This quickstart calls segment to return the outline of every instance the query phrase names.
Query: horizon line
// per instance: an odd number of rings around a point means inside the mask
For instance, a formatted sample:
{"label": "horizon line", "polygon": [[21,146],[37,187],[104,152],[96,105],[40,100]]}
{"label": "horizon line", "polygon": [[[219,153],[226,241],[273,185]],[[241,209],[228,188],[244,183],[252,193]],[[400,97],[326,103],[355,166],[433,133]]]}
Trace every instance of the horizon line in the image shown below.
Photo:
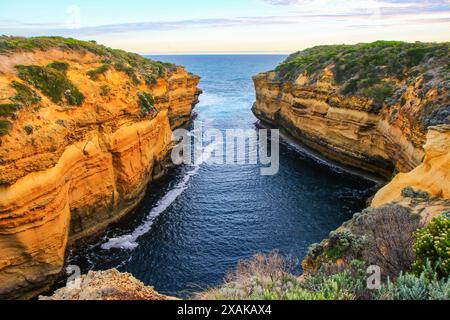
{"label": "horizon line", "polygon": [[169,51],[165,52],[152,52],[138,53],[141,55],[178,55],[289,55],[294,52],[282,51],[202,51],[194,52],[196,51],[189,52],[191,51],[181,52],[172,52]]}

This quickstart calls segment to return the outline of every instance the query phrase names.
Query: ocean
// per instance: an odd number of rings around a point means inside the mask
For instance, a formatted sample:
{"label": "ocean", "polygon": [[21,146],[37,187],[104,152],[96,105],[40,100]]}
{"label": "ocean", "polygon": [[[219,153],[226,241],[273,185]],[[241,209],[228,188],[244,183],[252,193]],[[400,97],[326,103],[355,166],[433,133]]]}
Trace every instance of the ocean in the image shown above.
{"label": "ocean", "polygon": [[[118,224],[110,227],[99,240],[69,255],[69,263],[80,266],[83,273],[93,270],[104,270],[115,267],[121,271],[130,272],[137,278],[162,293],[182,297],[186,297],[222,283],[227,273],[233,271],[239,261],[247,259],[260,252],[266,253],[276,250],[295,262],[293,272],[301,273],[300,261],[306,254],[310,245],[326,238],[329,233],[366,206],[366,199],[374,193],[375,183],[360,176],[354,175],[311,157],[295,146],[284,140],[280,149],[280,163],[279,174],[272,176],[261,176],[260,171],[261,165],[223,165],[203,163],[194,166],[184,165],[177,167],[162,179],[152,184],[145,198],[133,214]],[[150,58],[184,65],[189,71],[202,77],[200,86],[204,92],[200,97],[200,103],[195,110],[197,121],[201,121],[205,128],[226,129],[255,129],[257,120],[250,110],[255,99],[252,75],[273,69],[286,57],[281,55],[193,55],[189,56],[151,56]]]}

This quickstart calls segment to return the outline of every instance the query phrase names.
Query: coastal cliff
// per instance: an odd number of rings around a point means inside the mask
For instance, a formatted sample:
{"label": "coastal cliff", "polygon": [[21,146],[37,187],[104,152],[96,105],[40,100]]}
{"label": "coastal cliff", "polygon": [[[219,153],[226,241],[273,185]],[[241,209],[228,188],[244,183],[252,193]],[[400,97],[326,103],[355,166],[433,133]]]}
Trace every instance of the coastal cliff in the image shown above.
{"label": "coastal cliff", "polygon": [[0,298],[29,298],[44,290],[60,272],[63,266],[67,246],[76,241],[96,234],[131,211],[141,200],[149,183],[165,172],[165,161],[172,146],[172,130],[188,122],[199,95],[199,77],[189,73],[179,66],[152,61],[135,54],[110,49],[95,43],[55,37],[21,38],[1,37],[0,42]]}
{"label": "coastal cliff", "polygon": [[450,212],[450,148],[449,44],[409,43],[380,41],[370,44],[360,44],[352,46],[321,46],[293,54],[274,71],[256,75],[254,79],[257,99],[252,111],[260,120],[286,132],[302,143],[326,157],[346,165],[377,174],[389,180],[388,184],[376,193],[368,209],[358,213],[321,243],[313,245],[302,265],[306,276],[317,274],[333,275],[342,270],[353,271],[352,260],[380,266],[383,274],[395,279],[401,272],[409,272],[415,256],[413,252],[414,234],[421,227]]}
{"label": "coastal cliff", "polygon": [[274,71],[254,76],[257,99],[253,109],[256,116],[263,121],[280,127],[309,147],[318,151],[326,157],[354,167],[375,173],[388,178],[395,172],[409,172],[421,163],[425,154],[423,147],[426,141],[428,127],[447,123],[450,110],[448,95],[448,44],[411,44],[399,42],[380,42],[369,44],[315,47],[292,55]]}

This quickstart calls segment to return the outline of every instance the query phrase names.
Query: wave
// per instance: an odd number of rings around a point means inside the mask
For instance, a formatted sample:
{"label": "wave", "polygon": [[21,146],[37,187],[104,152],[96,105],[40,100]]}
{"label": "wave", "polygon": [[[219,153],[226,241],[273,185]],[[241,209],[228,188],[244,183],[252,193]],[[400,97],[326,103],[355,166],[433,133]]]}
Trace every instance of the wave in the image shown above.
{"label": "wave", "polygon": [[183,178],[173,189],[166,193],[164,197],[160,199],[154,208],[150,212],[142,224],[136,228],[133,232],[119,237],[108,239],[107,242],[101,245],[101,249],[108,250],[113,249],[132,250],[136,249],[139,245],[137,241],[139,238],[149,232],[156,219],[188,188],[190,179],[198,173],[202,164],[209,160],[216,145],[215,142],[202,149],[202,157],[192,166],[193,168],[185,174]]}
{"label": "wave", "polygon": [[199,100],[200,102],[199,106],[214,106],[220,104],[224,101],[224,98],[222,96],[205,92],[206,93],[201,94]]}

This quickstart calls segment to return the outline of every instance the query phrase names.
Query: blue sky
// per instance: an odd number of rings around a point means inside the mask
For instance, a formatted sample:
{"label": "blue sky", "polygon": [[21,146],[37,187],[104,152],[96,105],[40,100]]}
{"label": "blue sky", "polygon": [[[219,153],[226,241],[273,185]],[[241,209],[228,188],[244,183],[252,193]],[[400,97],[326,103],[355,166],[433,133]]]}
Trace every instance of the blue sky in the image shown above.
{"label": "blue sky", "polygon": [[0,34],[30,36],[41,35],[58,35],[96,41],[114,47],[141,53],[171,53],[280,52],[287,53],[315,45],[322,44],[367,42],[382,39],[392,39],[410,41],[450,41],[450,0],[239,0],[130,0],[126,1],[116,0],[103,1],[97,0],[42,0],[38,1],[24,0],[18,1],[0,0]]}

